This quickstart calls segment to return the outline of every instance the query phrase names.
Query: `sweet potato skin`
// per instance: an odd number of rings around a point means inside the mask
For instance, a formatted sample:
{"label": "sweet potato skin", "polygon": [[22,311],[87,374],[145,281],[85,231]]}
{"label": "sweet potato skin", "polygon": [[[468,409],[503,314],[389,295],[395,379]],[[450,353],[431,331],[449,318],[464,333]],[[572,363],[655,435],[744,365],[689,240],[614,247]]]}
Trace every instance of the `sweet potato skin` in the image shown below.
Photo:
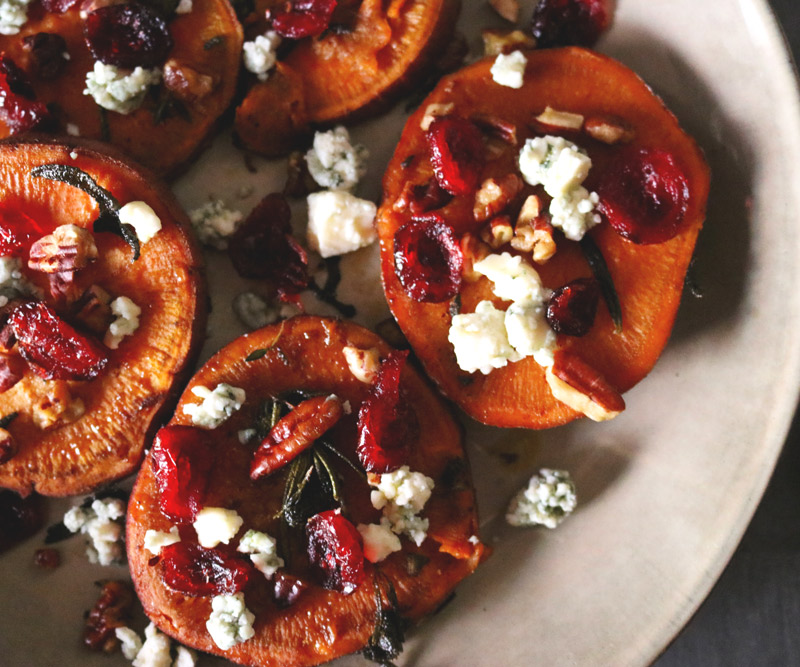
{"label": "sweet potato skin", "polygon": [[[189,423],[180,406],[197,400],[189,391],[196,383],[211,387],[222,381],[246,389],[246,406],[214,431],[220,449],[205,505],[235,507],[244,520],[243,531],[251,527],[281,538],[275,511],[280,507],[285,470],[251,484],[248,473],[254,447],[239,444],[236,432],[251,425],[261,397],[296,389],[325,393],[333,392],[357,410],[369,387],[351,374],[342,352],[343,346],[377,347],[384,356],[390,348],[368,330],[339,320],[301,316],[239,338],[214,356],[191,380],[171,423]],[[187,598],[164,587],[157,566],[148,565],[150,555],[142,546],[146,529],[169,530],[169,521],[159,512],[154,475],[147,459],[138,476],[130,502],[127,525],[128,557],[135,586],[147,614],[161,629],[184,643],[242,664],[280,664],[288,667],[314,665],[363,648],[373,630],[375,609],[372,566],[367,563],[367,578],[352,595],[345,596],[313,586],[287,609],[279,610],[271,599],[268,581],[260,576],[245,592],[247,607],[256,615],[255,638],[222,652],[209,637],[204,624],[210,613],[210,598]],[[436,609],[457,582],[474,570],[483,554],[483,547],[468,540],[477,533],[474,493],[469,483],[450,494],[443,478],[454,465],[466,466],[459,427],[443,404],[416,371],[407,367],[401,379],[420,424],[421,441],[410,450],[409,467],[434,477],[438,485],[423,514],[430,518],[429,538],[420,549],[404,539],[403,551],[393,554],[379,566],[395,584],[402,615],[414,621]],[[368,485],[354,473],[345,471],[345,494],[353,522],[377,522],[379,513],[370,506]],[[340,449],[355,461],[355,431],[353,418],[336,426],[329,434]],[[406,573],[406,556],[413,551],[430,559],[415,578]],[[294,554],[292,565],[313,581],[301,554]],[[251,363],[244,360],[251,352],[268,347],[267,355]],[[460,481],[469,481],[467,467]]]}
{"label": "sweet potato skin", "polygon": [[[530,52],[522,90],[516,90],[495,84],[489,71],[492,60],[481,61],[444,79],[409,119],[384,178],[383,203],[376,218],[381,246],[383,284],[389,306],[427,372],[444,392],[472,417],[487,424],[506,427],[548,428],[571,421],[580,415],[552,397],[542,369],[529,357],[486,375],[465,373],[458,368],[447,334],[450,324],[449,304],[421,304],[408,299],[393,270],[393,235],[408,217],[392,207],[407,182],[423,182],[432,176],[424,135],[419,126],[427,104],[455,102],[455,113],[462,115],[485,114],[513,122],[521,132],[518,145],[487,165],[482,178],[499,177],[516,170],[516,156],[526,137],[534,136],[529,124],[546,107],[592,116],[617,116],[630,125],[636,134],[631,146],[660,148],[672,152],[686,173],[691,188],[688,208],[678,236],[662,244],[638,246],[620,237],[605,222],[589,232],[606,258],[622,306],[624,329],[617,335],[607,309],[601,304],[593,329],[584,338],[559,337],[559,346],[571,350],[598,370],[618,391],[627,391],[651,370],[668,339],[678,307],[685,275],[704,216],[709,184],[709,172],[699,147],[679,126],[678,121],[635,73],[609,58],[577,47]],[[577,244],[561,239],[555,256],[542,266],[536,266],[546,287],[554,288],[591,273]],[[480,300],[491,299],[499,309],[506,306],[493,296],[488,279],[465,284],[461,295],[463,312],[472,312]],[[441,210],[458,235],[471,228],[471,198],[458,198]],[[582,136],[579,141],[594,161],[587,188],[613,157],[615,149]]]}
{"label": "sweet potato skin", "polygon": [[[131,165],[119,152],[89,141],[54,142],[46,137],[38,141],[0,142],[0,199],[4,205],[18,205],[37,220],[53,227],[67,223],[89,228],[97,213],[96,205],[86,194],[67,185],[29,176],[30,168],[45,163],[70,164],[85,170],[122,202],[145,200],[162,220],[163,229],[143,247],[140,258],[133,264],[130,248],[119,237],[106,233],[94,234],[100,258],[79,280],[99,284],[116,296],[127,295],[142,308],[140,327],[115,350],[109,350],[110,362],[100,376],[89,382],[69,382],[70,393],[85,402],[86,413],[76,421],[43,432],[31,419],[31,403],[47,391],[47,384],[28,370],[23,380],[0,396],[0,414],[20,413],[10,428],[20,451],[7,463],[0,465],[0,485],[25,495],[33,491],[54,497],[88,492],[101,484],[124,477],[134,471],[141,462],[144,450],[164,414],[174,406],[178,390],[191,371],[203,340],[206,318],[206,285],[202,270],[202,256],[189,231],[188,219],[168,189],[148,171]],[[35,281],[44,279],[29,272],[28,277]]]}

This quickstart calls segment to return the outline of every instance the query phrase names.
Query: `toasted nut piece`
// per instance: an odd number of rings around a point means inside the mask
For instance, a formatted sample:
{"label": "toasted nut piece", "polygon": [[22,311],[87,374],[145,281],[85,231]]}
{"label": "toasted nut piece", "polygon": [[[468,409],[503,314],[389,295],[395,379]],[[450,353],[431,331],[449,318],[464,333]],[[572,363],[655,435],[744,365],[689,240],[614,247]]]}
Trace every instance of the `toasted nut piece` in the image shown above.
{"label": "toasted nut piece", "polygon": [[362,349],[352,346],[347,346],[342,349],[349,368],[351,372],[358,380],[367,384],[371,384],[376,376],[380,365],[380,360],[377,348]]}
{"label": "toasted nut piece", "polygon": [[452,112],[454,108],[454,103],[432,103],[427,106],[423,117],[420,123],[420,127],[423,131],[427,132],[432,122],[438,117],[446,116]]}
{"label": "toasted nut piece", "polygon": [[504,210],[523,188],[524,184],[521,178],[513,173],[509,173],[498,181],[493,178],[486,179],[476,193],[473,208],[473,214],[476,221],[481,222],[488,220]]}
{"label": "toasted nut piece", "polygon": [[3,393],[17,384],[24,376],[27,367],[25,362],[17,355],[0,354],[0,393]]}
{"label": "toasted nut piece", "polygon": [[496,56],[502,53],[507,54],[515,50],[535,49],[536,45],[536,40],[521,30],[507,31],[492,29],[485,29],[481,32],[484,46],[484,54],[487,56]]}
{"label": "toasted nut piece", "polygon": [[518,216],[517,224],[527,224],[532,225],[537,218],[539,218],[542,213],[540,196],[535,195],[529,195],[525,200]]}
{"label": "toasted nut piece", "polygon": [[67,224],[57,227],[52,233],[39,239],[31,246],[28,263],[28,267],[34,270],[46,273],[73,272],[83,269],[91,262],[97,259],[98,251],[91,232],[75,225]]}
{"label": "toasted nut piece", "polygon": [[129,625],[135,597],[131,584],[123,581],[109,580],[101,583],[102,587],[101,594],[86,618],[83,636],[84,645],[91,650],[109,653],[118,649],[120,643],[115,634],[115,628]]}
{"label": "toasted nut piece", "polygon": [[203,74],[174,58],[170,58],[165,64],[163,70],[164,86],[180,100],[189,103],[195,103],[210,94],[216,86],[213,76]]}
{"label": "toasted nut piece", "polygon": [[18,451],[18,447],[12,435],[4,428],[0,428],[0,464],[5,463],[13,458]]}
{"label": "toasted nut piece", "polygon": [[114,317],[110,308],[111,296],[106,290],[96,285],[91,285],[75,303],[76,311],[75,318],[88,329],[99,335],[104,334]]}
{"label": "toasted nut piece", "polygon": [[564,350],[556,350],[554,357],[554,364],[546,369],[546,379],[554,397],[577,411],[582,413],[594,421],[604,421],[612,419],[625,409],[624,400],[617,390],[612,387],[602,375],[577,356]]}
{"label": "toasted nut piece", "polygon": [[512,248],[524,252],[531,252],[534,261],[541,264],[550,259],[556,252],[556,245],[553,235],[553,228],[546,216],[541,211],[541,202],[538,196],[532,195],[526,199],[520,212],[514,231],[514,237],[510,242]]}
{"label": "toasted nut piece", "polygon": [[287,174],[287,179],[282,193],[287,197],[296,198],[304,197],[312,192],[319,191],[321,188],[309,173],[305,157],[305,153],[300,151],[293,151],[288,155]]}
{"label": "toasted nut piece", "polygon": [[576,130],[580,130],[584,123],[584,115],[557,110],[547,106],[543,112],[535,118],[539,123],[553,127]]}
{"label": "toasted nut piece", "polygon": [[490,254],[491,250],[488,246],[475,236],[468,232],[463,235],[461,239],[461,247],[464,259],[462,273],[464,280],[471,282],[477,281],[483,275],[473,270],[473,264],[485,258]]}
{"label": "toasted nut piece", "polygon": [[33,421],[40,429],[44,430],[75,421],[85,413],[85,406],[83,400],[79,398],[73,399],[67,382],[62,380],[54,380],[46,383],[46,394],[44,398],[39,397],[37,401],[33,403],[32,412]]}
{"label": "toasted nut piece", "polygon": [[500,139],[505,142],[515,146],[518,142],[517,137],[517,129],[516,125],[502,118],[487,114],[478,113],[470,115],[470,120],[478,126],[482,130],[492,137]]}
{"label": "toasted nut piece", "polygon": [[480,234],[482,240],[495,250],[510,242],[514,235],[514,230],[508,216],[499,216],[492,219],[489,224],[482,228]]}
{"label": "toasted nut piece", "polygon": [[520,6],[517,0],[489,0],[490,6],[503,18],[512,23],[516,23],[519,17]]}
{"label": "toasted nut piece", "polygon": [[593,138],[604,143],[611,145],[621,143],[628,143],[634,139],[635,135],[634,130],[618,117],[604,116],[597,117],[590,117],[585,121],[584,130]]}

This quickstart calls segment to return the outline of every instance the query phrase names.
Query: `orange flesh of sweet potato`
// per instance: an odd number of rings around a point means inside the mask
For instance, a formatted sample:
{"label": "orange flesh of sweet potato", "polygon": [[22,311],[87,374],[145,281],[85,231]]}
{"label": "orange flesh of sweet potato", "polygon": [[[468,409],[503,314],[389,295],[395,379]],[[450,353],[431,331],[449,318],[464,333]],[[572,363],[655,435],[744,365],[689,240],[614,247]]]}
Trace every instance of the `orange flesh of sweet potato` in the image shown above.
{"label": "orange flesh of sweet potato", "polygon": [[[249,476],[250,464],[256,445],[241,445],[236,432],[253,424],[259,405],[266,397],[298,389],[325,394],[334,393],[352,405],[353,415],[343,417],[326,436],[352,461],[356,461],[356,413],[370,386],[352,376],[342,350],[347,345],[378,349],[383,357],[391,349],[375,335],[360,327],[337,320],[301,316],[239,338],[221,350],[191,380],[171,423],[191,424],[181,407],[198,400],[189,390],[197,384],[212,388],[221,381],[246,390],[245,406],[214,430],[216,458],[204,506],[233,507],[244,520],[239,537],[249,528],[264,531],[281,540],[276,512],[280,509],[286,469],[251,483]],[[162,582],[159,565],[148,565],[151,555],[142,547],[146,529],[169,530],[170,522],[159,512],[157,487],[149,459],[142,467],[129,503],[127,526],[128,557],[135,586],[150,619],[181,642],[244,664],[277,664],[288,667],[314,665],[363,648],[373,631],[375,610],[374,585],[375,567],[366,562],[367,579],[348,597],[312,584],[289,609],[278,609],[271,598],[270,582],[256,572],[256,581],[245,589],[246,607],[255,614],[255,637],[226,651],[219,650],[204,627],[212,609],[209,597],[189,598],[168,589]],[[474,570],[482,556],[484,547],[469,540],[478,531],[475,503],[458,426],[440,400],[415,370],[406,366],[401,381],[420,426],[420,439],[410,447],[408,466],[434,478],[437,487],[421,515],[430,517],[429,536],[420,548],[402,537],[403,550],[391,555],[378,566],[394,582],[402,615],[414,621],[436,609],[458,582]],[[368,483],[352,471],[339,467],[344,477],[346,505],[353,523],[377,523],[381,514],[370,505]],[[293,551],[289,573],[314,582],[305,554]],[[429,560],[415,577],[407,573],[408,554],[421,554]],[[260,348],[270,348],[264,357],[247,363],[245,357]]]}
{"label": "orange flesh of sweet potato", "polygon": [[[20,382],[0,395],[0,415],[20,413],[8,428],[19,447],[17,455],[0,466],[0,486],[26,494],[34,490],[46,495],[58,496],[78,494],[133,472],[141,461],[145,445],[163,411],[174,404],[176,389],[187,376],[205,330],[205,283],[201,274],[201,256],[188,232],[188,220],[169,191],[155,182],[153,175],[134,168],[87,142],[55,143],[18,143],[0,144],[0,207],[19,208],[45,227],[47,233],[59,225],[72,224],[90,229],[98,211],[95,202],[80,190],[65,184],[28,176],[34,166],[50,163],[73,165],[87,172],[123,204],[141,199],[150,205],[161,219],[163,229],[141,248],[139,260],[132,262],[132,252],[122,239],[109,233],[93,234],[99,252],[98,261],[76,274],[76,280],[84,289],[97,284],[114,296],[127,296],[142,308],[139,328],[114,350],[107,350],[110,360],[104,371],[93,380],[67,382],[71,396],[85,403],[85,415],[74,421],[44,431],[32,421],[32,405],[52,390],[54,383],[42,380],[28,369]],[[47,294],[46,275],[22,268],[26,276]]]}
{"label": "orange flesh of sweet potato", "polygon": [[[402,3],[388,3],[382,0],[363,0],[359,8],[354,30],[346,34],[329,34],[319,39],[307,38],[299,41],[282,61],[279,69],[264,82],[256,82],[236,112],[236,132],[244,144],[257,152],[273,155],[288,151],[290,137],[284,132],[293,127],[295,138],[307,125],[327,124],[364,117],[381,110],[399,94],[414,86],[450,40],[460,6],[458,0],[408,0]],[[277,90],[291,90],[290,102],[280,102],[277,108],[273,102],[279,98]],[[261,15],[267,5],[257,2],[257,12]]]}
{"label": "orange flesh of sweet potato", "polygon": [[[580,415],[552,397],[542,368],[530,357],[483,375],[478,372],[470,375],[460,370],[447,337],[451,319],[448,303],[426,304],[408,298],[394,273],[393,238],[398,227],[409,220],[410,213],[392,209],[407,183],[424,183],[433,176],[421,120],[429,103],[455,103],[454,113],[468,118],[476,113],[495,116],[517,125],[518,146],[509,146],[499,158],[487,162],[481,178],[499,178],[511,172],[518,173],[517,156],[526,138],[549,133],[533,130],[535,117],[547,107],[588,117],[606,115],[623,119],[636,133],[631,146],[663,149],[672,153],[685,172],[690,188],[688,207],[678,235],[663,244],[637,245],[621,237],[605,221],[589,232],[606,259],[622,308],[624,330],[617,335],[606,306],[601,302],[595,322],[587,336],[576,338],[559,335],[558,346],[573,352],[597,370],[620,392],[630,389],[651,370],[668,339],[677,310],[685,275],[704,216],[710,175],[698,146],[680,128],[676,119],[638,76],[614,60],[582,49],[574,48],[530,52],[522,90],[496,85],[489,71],[493,61],[484,60],[444,79],[408,122],[385,175],[383,199],[377,221],[381,247],[383,284],[390,308],[425,368],[444,393],[475,419],[488,424],[506,427],[547,428],[568,422]],[[545,265],[534,265],[546,286],[552,289],[592,273],[577,244],[558,237],[556,254]],[[566,135],[588,151],[594,165],[585,185],[591,190],[593,180],[620,148],[606,145],[582,135]],[[473,200],[470,196],[457,197],[440,211],[458,235],[476,227],[471,215]],[[508,306],[494,296],[487,278],[462,285],[462,312],[472,312],[479,301],[490,298],[499,309]],[[528,185],[524,195],[535,191]],[[402,166],[413,155],[410,166]]]}
{"label": "orange flesh of sweet potato", "polygon": [[[190,13],[173,16],[168,22],[174,45],[169,57],[212,79],[213,87],[210,93],[196,100],[183,102],[188,118],[177,112],[157,123],[153,117],[158,103],[147,98],[140,109],[126,115],[101,109],[90,95],[83,95],[86,73],[92,70],[94,61],[83,37],[83,20],[80,16],[80,3],[63,14],[49,14],[39,7],[32,5],[27,22],[18,35],[0,36],[0,51],[6,52],[22,70],[29,71],[30,54],[23,48],[23,38],[41,32],[57,33],[65,39],[70,59],[59,77],[48,82],[29,77],[39,102],[58,104],[62,134],[68,124],[76,125],[82,138],[104,139],[102,115],[108,120],[108,141],[160,175],[172,175],[186,164],[198,151],[233,98],[241,59],[242,29],[227,0],[196,0]],[[0,121],[0,138],[8,136],[8,129]],[[214,47],[206,48],[206,43],[213,39]]]}

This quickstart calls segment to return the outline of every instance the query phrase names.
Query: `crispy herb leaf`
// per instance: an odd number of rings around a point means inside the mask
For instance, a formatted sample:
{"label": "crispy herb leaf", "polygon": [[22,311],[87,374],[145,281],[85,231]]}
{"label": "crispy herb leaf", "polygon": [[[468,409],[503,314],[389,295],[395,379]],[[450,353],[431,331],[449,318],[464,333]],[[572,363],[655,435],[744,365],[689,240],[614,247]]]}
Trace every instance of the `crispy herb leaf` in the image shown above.
{"label": "crispy herb leaf", "polygon": [[223,35],[217,35],[213,37],[204,42],[203,47],[204,50],[210,50],[218,46],[223,43],[224,43],[225,39]]}
{"label": "crispy herb leaf", "polygon": [[288,410],[282,402],[273,398],[269,398],[262,403],[259,409],[254,426],[257,441],[263,441],[267,436],[273,427]]}
{"label": "crispy herb leaf", "polygon": [[248,362],[257,360],[265,356],[268,352],[276,347],[283,333],[285,324],[285,320],[283,320],[279,330],[271,344],[266,348],[259,348],[251,352],[244,360]]}
{"label": "crispy herb leaf", "polygon": [[336,291],[341,278],[340,261],[340,257],[332,257],[325,260],[327,275],[324,286],[319,286],[315,281],[311,280],[308,286],[314,293],[317,298],[333,307],[344,317],[351,318],[356,315],[356,308],[352,305],[341,302],[336,295]]}
{"label": "crispy herb leaf", "polygon": [[0,418],[0,428],[5,428],[12,423],[14,419],[18,416],[18,412],[13,412]]}
{"label": "crispy herb leaf", "polygon": [[623,329],[622,312],[617,293],[609,270],[601,251],[594,241],[590,236],[586,235],[579,242],[583,253],[595,277],[599,283],[603,297],[615,326],[616,333],[620,333]]}
{"label": "crispy herb leaf", "polygon": [[384,665],[392,665],[391,661],[397,658],[402,652],[405,639],[405,623],[397,611],[398,603],[395,590],[391,581],[384,575],[387,585],[386,593],[389,602],[388,606],[384,605],[381,587],[376,576],[375,584],[376,620],[374,631],[362,653],[369,660]]}

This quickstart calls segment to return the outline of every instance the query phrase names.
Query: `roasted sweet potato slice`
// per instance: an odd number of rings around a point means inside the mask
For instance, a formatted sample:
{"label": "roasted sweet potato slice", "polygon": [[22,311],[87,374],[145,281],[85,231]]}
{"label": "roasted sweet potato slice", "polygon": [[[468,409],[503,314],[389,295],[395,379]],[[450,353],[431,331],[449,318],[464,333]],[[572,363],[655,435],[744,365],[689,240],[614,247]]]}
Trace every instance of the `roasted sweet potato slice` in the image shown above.
{"label": "roasted sweet potato slice", "polygon": [[[205,625],[211,612],[210,596],[189,597],[168,588],[162,581],[163,564],[143,547],[146,530],[169,531],[172,523],[159,511],[156,478],[148,459],[142,467],[130,500],[127,527],[128,556],[135,587],[149,617],[163,630],[184,643],[243,664],[310,666],[363,648],[374,630],[376,608],[375,581],[391,581],[397,594],[399,613],[413,621],[435,610],[456,584],[476,568],[485,549],[478,541],[475,502],[459,428],[443,403],[414,369],[406,366],[400,383],[419,425],[419,437],[410,448],[408,466],[435,479],[435,488],[421,515],[431,520],[428,535],[420,547],[404,537],[402,549],[376,565],[365,562],[366,577],[351,595],[323,589],[309,565],[302,542],[303,528],[288,537],[279,518],[288,465],[254,482],[248,473],[259,441],[241,445],[238,433],[253,426],[264,398],[300,391],[323,396],[335,393],[353,413],[342,417],[323,437],[356,463],[356,415],[371,386],[357,379],[346,364],[344,347],[377,348],[383,358],[391,349],[377,336],[358,326],[332,319],[301,316],[239,338],[221,350],[192,379],[170,424],[190,424],[182,406],[198,401],[191,388],[225,383],[246,390],[244,406],[214,430],[214,459],[205,499],[206,507],[235,508],[244,522],[228,546],[231,552],[247,529],[261,530],[276,538],[287,565],[279,571],[281,576],[300,577],[306,589],[285,609],[275,603],[275,582],[258,573],[243,591],[247,608],[255,615],[254,637],[223,652],[213,641]],[[343,479],[346,514],[353,523],[377,523],[380,513],[371,506],[367,481],[337,458],[333,460]],[[182,541],[188,544],[197,539],[191,525],[180,528]]]}
{"label": "roasted sweet potato slice", "polygon": [[[460,371],[448,336],[454,303],[423,303],[410,298],[396,276],[393,239],[398,228],[408,222],[413,214],[406,202],[409,187],[428,182],[434,177],[424,131],[419,126],[430,104],[452,105],[452,114],[471,120],[484,129],[491,147],[479,181],[519,173],[517,158],[526,138],[557,133],[585,149],[593,163],[586,185],[590,191],[621,150],[653,149],[670,153],[686,175],[689,195],[683,220],[675,236],[664,242],[641,246],[622,237],[604,221],[588,233],[603,254],[621,304],[623,328],[618,334],[608,309],[601,303],[594,325],[585,337],[558,336],[558,346],[577,355],[618,391],[626,391],[642,379],[654,365],[670,334],[684,283],[684,278],[704,216],[710,175],[698,145],[680,129],[677,120],[639,77],[615,60],[578,48],[528,52],[523,87],[516,89],[496,84],[490,72],[492,61],[485,60],[445,78],[408,121],[384,179],[384,196],[377,223],[381,242],[383,284],[390,308],[425,368],[444,393],[477,420],[496,426],[542,428],[563,424],[580,415],[553,397],[545,379],[545,369],[529,357],[484,374]],[[554,289],[592,273],[579,244],[556,233],[556,252],[547,262],[535,265],[545,286]],[[460,236],[468,232],[479,241],[481,228],[473,215],[474,195],[459,196],[435,210]],[[493,300],[498,309],[507,309],[508,303],[496,298],[486,277],[471,282],[466,274],[473,258],[464,256],[465,278],[460,295],[460,309],[469,314],[482,299]],[[535,120],[547,108],[584,116],[584,131],[544,126]],[[531,252],[516,251],[506,238],[499,241],[500,249],[523,255],[531,265]],[[527,185],[517,199],[518,203],[535,191]],[[604,135],[597,128],[621,131]],[[464,243],[468,256],[476,246]]]}
{"label": "roasted sweet potato slice", "polygon": [[[380,111],[399,94],[413,88],[446,47],[452,36],[460,0],[408,0],[404,2],[384,2],[380,0],[363,0],[354,4],[357,12],[351,31],[340,34],[331,31],[318,38],[306,38],[297,41],[265,82],[256,81],[237,110],[235,125],[237,134],[246,147],[267,155],[276,155],[286,151],[309,126],[354,120]],[[262,16],[267,8],[279,4],[263,0],[257,3],[256,15]],[[262,19],[247,30],[255,35],[265,32],[266,25]]]}
{"label": "roasted sweet potato slice", "polygon": [[[150,88],[140,108],[126,115],[101,108],[90,95],[84,94],[87,73],[93,69],[95,60],[85,42],[83,13],[87,3],[78,3],[62,14],[46,12],[38,2],[29,8],[27,21],[17,35],[0,35],[0,48],[26,75],[37,101],[50,105],[53,115],[48,127],[60,133],[76,133],[83,137],[108,141],[160,175],[173,175],[196,154],[233,98],[241,60],[242,30],[234,12],[227,0],[194,0],[191,11],[166,17],[173,45],[161,67],[161,83]],[[54,76],[43,75],[36,62],[30,39],[41,33],[57,34],[63,39],[69,57]],[[0,137],[7,137],[12,132],[7,124],[0,121]]]}
{"label": "roasted sweet potato slice", "polygon": [[[32,234],[29,244],[66,224],[82,228],[97,247],[97,260],[71,275],[29,269],[27,249],[16,252],[24,282],[36,289],[21,296],[48,312],[74,330],[104,359],[98,372],[93,366],[92,379],[44,379],[57,376],[40,365],[57,359],[52,337],[42,344],[30,364],[21,363],[19,342],[3,357],[16,362],[15,384],[0,394],[0,416],[17,415],[7,426],[17,452],[0,466],[0,486],[26,494],[32,491],[55,496],[81,494],[103,483],[123,477],[137,469],[158,417],[177,400],[175,389],[185,379],[201,343],[206,321],[205,291],[200,254],[188,231],[188,220],[169,191],[151,173],[140,170],[86,142],[58,143],[0,143],[0,229],[20,230],[7,224],[21,211]],[[107,232],[90,232],[99,208],[93,199],[78,188],[31,174],[32,169],[47,164],[67,165],[81,170],[114,196],[121,205],[140,200],[151,206],[163,226],[149,241],[141,244],[139,258],[133,262],[131,249],[120,236]],[[141,309],[138,327],[112,350],[102,342],[115,316],[108,302],[126,296]],[[20,282],[14,278],[1,284],[4,301],[13,296]],[[9,347],[7,321],[13,298],[2,314],[4,347]],[[26,310],[19,308],[10,315],[20,321]],[[35,337],[25,343],[35,348]]]}

